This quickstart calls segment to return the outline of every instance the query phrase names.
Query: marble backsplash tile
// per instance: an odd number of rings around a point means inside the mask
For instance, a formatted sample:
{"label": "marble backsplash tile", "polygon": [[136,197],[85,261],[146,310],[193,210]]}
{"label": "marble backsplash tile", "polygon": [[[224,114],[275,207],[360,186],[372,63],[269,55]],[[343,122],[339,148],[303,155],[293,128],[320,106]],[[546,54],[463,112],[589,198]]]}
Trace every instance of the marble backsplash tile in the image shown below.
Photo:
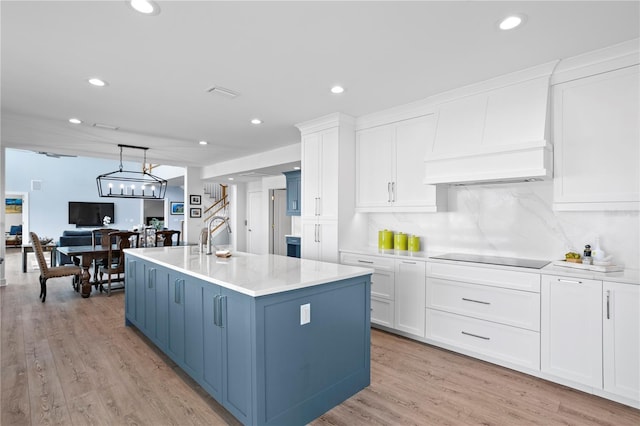
{"label": "marble backsplash tile", "polygon": [[563,258],[568,250],[582,253],[585,243],[594,246],[596,238],[600,237],[601,247],[608,255],[612,255],[615,263],[634,269],[640,269],[640,212],[632,211],[594,212],[558,212],[552,210],[553,182],[535,182],[529,183],[499,184],[449,187],[449,208],[447,212],[433,213],[368,213],[367,246],[376,247],[378,230],[385,229],[421,236],[421,247],[429,251],[458,252],[554,260]]}

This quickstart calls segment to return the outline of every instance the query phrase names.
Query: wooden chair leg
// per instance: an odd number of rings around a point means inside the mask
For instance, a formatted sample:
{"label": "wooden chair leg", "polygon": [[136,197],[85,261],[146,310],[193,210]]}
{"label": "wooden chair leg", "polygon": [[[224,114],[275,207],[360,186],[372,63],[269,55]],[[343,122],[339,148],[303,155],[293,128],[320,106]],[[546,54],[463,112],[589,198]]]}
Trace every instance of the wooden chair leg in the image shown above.
{"label": "wooden chair leg", "polygon": [[47,291],[46,287],[46,283],[47,279],[46,278],[42,280],[42,303],[44,303],[46,298]]}
{"label": "wooden chair leg", "polygon": [[40,292],[39,299],[43,299],[42,298],[44,292],[43,288],[43,284],[42,275],[40,275],[39,278],[40,288]]}

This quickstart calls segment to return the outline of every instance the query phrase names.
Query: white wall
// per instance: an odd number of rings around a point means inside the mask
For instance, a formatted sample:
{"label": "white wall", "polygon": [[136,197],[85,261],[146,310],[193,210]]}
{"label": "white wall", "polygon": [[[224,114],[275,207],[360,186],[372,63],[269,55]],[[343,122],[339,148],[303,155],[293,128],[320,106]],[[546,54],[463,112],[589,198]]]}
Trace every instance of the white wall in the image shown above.
{"label": "white wall", "polygon": [[440,213],[384,213],[368,214],[368,231],[361,244],[371,247],[377,247],[377,231],[383,229],[415,234],[421,237],[422,248],[430,252],[463,252],[492,255],[555,260],[564,258],[564,253],[571,251],[582,252],[585,244],[594,244],[596,236],[600,236],[601,246],[606,253],[614,256],[614,261],[635,269],[640,269],[640,212],[627,211],[607,212],[556,212],[552,210],[553,182],[533,182],[528,183],[449,187],[449,211]]}

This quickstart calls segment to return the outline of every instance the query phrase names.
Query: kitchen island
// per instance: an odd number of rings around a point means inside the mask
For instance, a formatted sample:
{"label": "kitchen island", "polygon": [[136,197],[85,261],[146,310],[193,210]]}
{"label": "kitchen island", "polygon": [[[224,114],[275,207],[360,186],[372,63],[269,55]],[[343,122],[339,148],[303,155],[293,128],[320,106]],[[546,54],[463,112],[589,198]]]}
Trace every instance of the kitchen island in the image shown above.
{"label": "kitchen island", "polygon": [[305,425],[370,384],[370,269],[281,256],[237,253],[226,259],[204,254],[194,246],[131,249],[126,250],[125,322],[137,328],[174,361],[241,422],[247,425]]}

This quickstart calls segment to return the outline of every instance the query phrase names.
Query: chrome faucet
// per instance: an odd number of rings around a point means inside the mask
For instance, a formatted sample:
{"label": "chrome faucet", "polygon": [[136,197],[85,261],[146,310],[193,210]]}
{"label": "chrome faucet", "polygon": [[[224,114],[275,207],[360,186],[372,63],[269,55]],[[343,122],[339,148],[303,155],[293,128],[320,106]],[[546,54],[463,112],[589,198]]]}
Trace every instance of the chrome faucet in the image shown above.
{"label": "chrome faucet", "polygon": [[213,227],[214,222],[217,220],[223,220],[226,225],[228,233],[230,234],[232,233],[230,225],[227,217],[221,216],[213,216],[208,223],[207,230],[207,249],[206,254],[211,256],[212,252],[212,238],[211,234]]}

